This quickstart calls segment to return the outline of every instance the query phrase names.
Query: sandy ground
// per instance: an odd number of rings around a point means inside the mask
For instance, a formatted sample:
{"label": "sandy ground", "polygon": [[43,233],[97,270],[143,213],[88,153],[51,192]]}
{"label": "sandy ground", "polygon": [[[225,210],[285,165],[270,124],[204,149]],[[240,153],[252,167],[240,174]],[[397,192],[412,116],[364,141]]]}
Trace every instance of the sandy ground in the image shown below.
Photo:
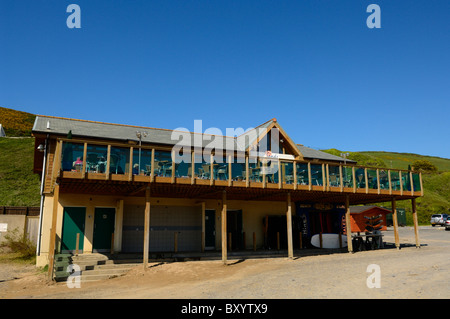
{"label": "sandy ground", "polygon": [[[0,264],[0,299],[40,298],[65,299],[129,299],[292,299],[306,298],[319,299],[337,298],[342,299],[392,299],[419,298],[448,299],[450,295],[450,287],[447,280],[450,267],[450,232],[440,227],[420,227],[421,249],[415,248],[414,231],[411,227],[400,227],[400,237],[401,249],[387,249],[349,253],[337,253],[325,255],[300,257],[291,260],[287,258],[265,258],[238,260],[229,260],[229,264],[225,266],[221,261],[197,261],[151,264],[145,272],[141,264],[125,275],[117,278],[92,283],[82,283],[80,288],[68,288],[65,283],[47,283],[44,273],[38,273],[32,267],[16,266],[8,264]],[[369,288],[367,284],[368,277],[373,274],[367,267],[373,264],[378,265],[380,273],[380,288]],[[385,242],[394,243],[394,235],[390,228],[385,234]]]}

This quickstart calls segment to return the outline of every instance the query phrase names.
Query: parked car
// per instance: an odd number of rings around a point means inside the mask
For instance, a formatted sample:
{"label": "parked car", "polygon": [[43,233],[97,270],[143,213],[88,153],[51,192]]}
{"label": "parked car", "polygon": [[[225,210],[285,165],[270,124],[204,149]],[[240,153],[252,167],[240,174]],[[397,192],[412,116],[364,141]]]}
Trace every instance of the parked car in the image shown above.
{"label": "parked car", "polygon": [[436,225],[440,225],[445,226],[448,216],[447,214],[433,214],[431,217],[431,221],[430,221],[433,227]]}
{"label": "parked car", "polygon": [[450,230],[450,215],[449,218],[448,216],[445,224],[445,228],[446,230]]}

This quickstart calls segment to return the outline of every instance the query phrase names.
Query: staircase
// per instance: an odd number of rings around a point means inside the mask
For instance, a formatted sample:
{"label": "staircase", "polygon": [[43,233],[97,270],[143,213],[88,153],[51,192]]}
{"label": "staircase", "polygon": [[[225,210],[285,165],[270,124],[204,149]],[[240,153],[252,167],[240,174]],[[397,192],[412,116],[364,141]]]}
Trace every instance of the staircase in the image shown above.
{"label": "staircase", "polygon": [[55,256],[55,269],[54,273],[55,281],[61,282],[66,280],[72,273],[67,272],[69,265],[73,265],[73,271],[79,269],[74,267],[79,266],[81,282],[87,282],[103,280],[121,276],[140,263],[142,263],[142,260],[129,259],[120,259],[101,254],[94,253],[92,254],[84,254],[76,256],[69,254],[60,254]]}

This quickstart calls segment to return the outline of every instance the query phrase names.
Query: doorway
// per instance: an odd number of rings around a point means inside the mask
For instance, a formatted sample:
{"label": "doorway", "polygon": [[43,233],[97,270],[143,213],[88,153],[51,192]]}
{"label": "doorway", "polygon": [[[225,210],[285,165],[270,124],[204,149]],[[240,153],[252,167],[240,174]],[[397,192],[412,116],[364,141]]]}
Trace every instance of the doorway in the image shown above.
{"label": "doorway", "polygon": [[242,214],[242,210],[227,210],[227,237],[231,232],[231,250],[237,250],[244,249],[243,244],[243,231]]}
{"label": "doorway", "polygon": [[[76,251],[77,238],[79,239],[79,252],[82,253],[84,245],[85,217],[86,218],[86,207],[65,207],[64,209],[63,222],[61,244],[61,253],[70,253]],[[77,237],[77,233],[79,236]]]}
{"label": "doorway", "polygon": [[93,245],[93,252],[107,252],[111,251],[112,238],[115,228],[115,208],[95,208],[94,224]]}
{"label": "doorway", "polygon": [[215,226],[215,210],[205,210],[205,250],[214,250],[215,248],[215,233],[216,235]]}

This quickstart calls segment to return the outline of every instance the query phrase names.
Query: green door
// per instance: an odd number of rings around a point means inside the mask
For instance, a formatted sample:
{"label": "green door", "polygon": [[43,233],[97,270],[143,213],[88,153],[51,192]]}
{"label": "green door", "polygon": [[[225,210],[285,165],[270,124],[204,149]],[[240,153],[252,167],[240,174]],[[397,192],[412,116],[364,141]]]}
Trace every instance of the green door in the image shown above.
{"label": "green door", "polygon": [[111,244],[112,234],[114,233],[115,225],[115,208],[95,208],[94,226],[93,243],[93,252],[105,252],[111,250]]}
{"label": "green door", "polygon": [[63,224],[62,231],[61,248],[61,252],[64,253],[75,251],[76,245],[77,233],[79,233],[79,252],[82,253],[84,241],[84,235],[86,212],[86,207],[64,207]]}

